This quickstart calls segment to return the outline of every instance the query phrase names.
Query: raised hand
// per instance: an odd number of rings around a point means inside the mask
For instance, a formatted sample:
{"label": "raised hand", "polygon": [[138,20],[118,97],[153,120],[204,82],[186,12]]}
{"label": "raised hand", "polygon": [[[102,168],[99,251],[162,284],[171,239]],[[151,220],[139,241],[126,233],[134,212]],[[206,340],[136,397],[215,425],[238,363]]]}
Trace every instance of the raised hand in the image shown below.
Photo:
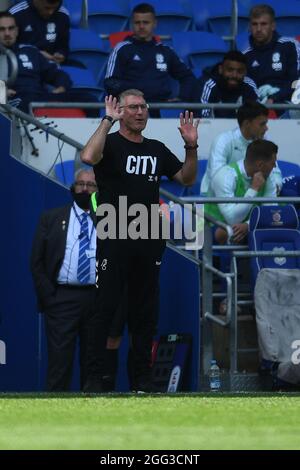
{"label": "raised hand", "polygon": [[120,106],[116,98],[111,95],[105,97],[106,113],[106,115],[110,116],[116,121],[123,117],[123,109],[120,109]]}
{"label": "raised hand", "polygon": [[199,123],[199,119],[194,120],[193,113],[194,112],[185,111],[185,113],[180,113],[180,125],[178,128],[185,143],[189,146],[193,146],[197,145],[198,134],[197,130]]}

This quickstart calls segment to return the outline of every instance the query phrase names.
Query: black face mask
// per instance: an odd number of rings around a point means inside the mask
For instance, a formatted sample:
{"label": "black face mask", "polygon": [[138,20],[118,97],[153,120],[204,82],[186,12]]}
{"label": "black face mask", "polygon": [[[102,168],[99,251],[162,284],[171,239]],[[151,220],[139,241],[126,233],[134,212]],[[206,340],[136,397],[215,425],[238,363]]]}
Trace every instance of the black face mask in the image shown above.
{"label": "black face mask", "polygon": [[73,188],[72,187],[71,191],[73,199],[76,203],[81,209],[86,210],[90,208],[90,200],[91,194],[86,192],[78,193],[75,192]]}

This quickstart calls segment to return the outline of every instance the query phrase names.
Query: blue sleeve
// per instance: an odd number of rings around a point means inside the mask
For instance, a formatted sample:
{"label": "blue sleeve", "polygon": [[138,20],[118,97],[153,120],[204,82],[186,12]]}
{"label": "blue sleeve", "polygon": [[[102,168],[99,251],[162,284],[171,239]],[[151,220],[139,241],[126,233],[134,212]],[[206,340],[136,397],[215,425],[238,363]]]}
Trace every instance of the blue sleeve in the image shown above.
{"label": "blue sleeve", "polygon": [[113,50],[110,55],[108,62],[107,69],[104,81],[104,87],[107,93],[117,97],[120,93],[129,88],[139,88],[138,84],[133,84],[132,80],[126,80],[122,78],[126,73],[126,67],[128,67],[124,48],[118,44]]}
{"label": "blue sleeve", "polygon": [[286,44],[287,50],[287,55],[288,59],[286,67],[286,80],[281,87],[280,91],[270,97],[274,100],[274,102],[278,103],[286,101],[289,101],[294,90],[292,87],[292,83],[299,78],[299,65],[300,61],[299,52],[299,47],[297,47],[296,42],[290,42]]}
{"label": "blue sleeve", "polygon": [[68,16],[64,15],[63,19],[62,24],[58,33],[57,43],[58,45],[56,52],[63,54],[67,59],[67,57],[69,53],[69,46],[70,26],[70,20]]}

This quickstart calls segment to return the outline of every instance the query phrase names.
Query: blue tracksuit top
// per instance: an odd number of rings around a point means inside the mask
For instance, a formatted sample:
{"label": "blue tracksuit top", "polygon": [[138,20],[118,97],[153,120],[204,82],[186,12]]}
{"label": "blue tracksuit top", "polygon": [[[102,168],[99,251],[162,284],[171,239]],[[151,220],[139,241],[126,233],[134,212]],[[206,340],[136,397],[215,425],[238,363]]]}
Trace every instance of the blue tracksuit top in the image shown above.
{"label": "blue tracksuit top", "polygon": [[69,37],[70,23],[68,10],[62,6],[47,20],[42,18],[34,6],[32,0],[29,0],[18,3],[10,8],[9,12],[14,15],[19,29],[19,34],[18,39],[19,43],[35,45],[38,49],[43,50],[51,54],[57,52],[62,54],[67,57],[69,50]]}
{"label": "blue tracksuit top", "polygon": [[254,46],[252,35],[249,39],[250,47],[243,51],[247,59],[247,75],[254,80],[258,87],[269,83],[272,86],[277,87],[281,90],[272,96],[275,102],[283,102],[290,99],[293,92],[291,85],[293,81],[299,77],[299,65],[300,61],[299,54],[299,46],[296,40],[292,38],[280,36],[277,32],[273,32],[273,37],[270,43],[260,46]]}
{"label": "blue tracksuit top", "polygon": [[142,41],[130,36],[122,42],[116,45],[109,58],[104,84],[107,93],[116,96],[126,89],[133,88],[141,90],[144,94],[147,101],[158,101],[165,100],[171,97],[172,91],[170,77],[179,81],[180,87],[179,94],[179,98],[184,101],[190,101],[192,99],[197,82],[192,72],[175,53],[173,49],[155,40],[154,38],[150,41]]}
{"label": "blue tracksuit top", "polygon": [[18,75],[14,84],[9,87],[20,93],[45,93],[45,84],[50,84],[56,87],[63,86],[67,89],[69,89],[72,83],[68,75],[63,71],[53,62],[48,61],[34,45],[15,44],[11,49],[16,55],[18,63]]}

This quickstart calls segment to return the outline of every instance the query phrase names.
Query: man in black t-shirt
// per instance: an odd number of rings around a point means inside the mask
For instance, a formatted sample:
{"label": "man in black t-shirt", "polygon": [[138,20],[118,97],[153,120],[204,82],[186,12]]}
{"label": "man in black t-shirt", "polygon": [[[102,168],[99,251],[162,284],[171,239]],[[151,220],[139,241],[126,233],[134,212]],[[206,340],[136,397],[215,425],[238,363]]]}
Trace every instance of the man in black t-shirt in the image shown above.
{"label": "man in black t-shirt", "polygon": [[[103,391],[99,378],[102,374],[106,340],[110,324],[124,294],[124,289],[128,288],[128,325],[131,338],[131,343],[134,375],[131,386],[132,390],[152,391],[151,378],[151,357],[152,339],[156,329],[158,313],[158,287],[160,266],[165,243],[160,237],[154,238],[149,227],[159,203],[159,185],[161,176],[165,175],[185,185],[191,185],[195,181],[197,168],[197,134],[198,120],[194,121],[192,112],[181,113],[179,130],[185,143],[186,155],[183,165],[177,158],[164,144],[159,141],[143,137],[142,132],[146,127],[148,116],[148,107],[141,91],[133,89],[121,93],[119,102],[111,96],[106,97],[106,113],[99,127],[83,149],[81,156],[83,162],[93,165],[102,203],[97,213],[98,217],[97,233],[98,237],[98,296],[93,337],[90,342],[91,354],[93,360],[94,374],[86,391]],[[116,119],[120,121],[120,131],[107,135]],[[146,211],[146,218],[139,218],[142,203]]]}

